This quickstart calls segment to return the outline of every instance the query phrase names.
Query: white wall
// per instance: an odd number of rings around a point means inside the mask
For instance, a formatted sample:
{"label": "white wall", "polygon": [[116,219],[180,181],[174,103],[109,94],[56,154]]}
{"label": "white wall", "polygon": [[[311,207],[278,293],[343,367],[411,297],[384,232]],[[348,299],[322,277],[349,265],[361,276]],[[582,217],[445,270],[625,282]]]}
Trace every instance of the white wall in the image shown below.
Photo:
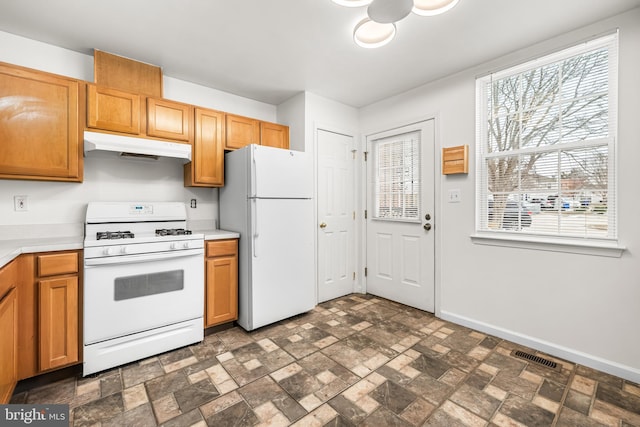
{"label": "white wall", "polygon": [[[86,203],[90,201],[188,201],[193,198],[198,199],[197,209],[188,209],[189,219],[213,224],[218,216],[218,190],[214,189],[184,187],[182,163],[178,160],[160,158],[157,162],[116,158],[110,155],[92,154],[84,162],[84,180],[83,184],[52,182],[13,180],[0,180],[0,239],[15,238],[17,233],[23,233],[25,228],[12,226],[30,224],[81,224],[84,220]],[[0,61],[93,82],[93,57],[0,31]],[[270,121],[276,121],[276,109],[274,105],[267,104],[164,76],[164,98]],[[25,212],[14,212],[13,205],[13,195],[27,195],[29,210]],[[81,226],[73,228],[81,231]]]}
{"label": "white wall", "polygon": [[[366,133],[387,124],[393,125],[414,119],[417,114],[435,114],[437,119],[437,153],[443,147],[469,144],[471,161],[469,175],[439,176],[436,225],[441,230],[437,245],[439,256],[437,290],[438,312],[442,317],[519,342],[580,363],[640,382],[640,342],[637,331],[640,321],[640,224],[637,213],[640,209],[640,199],[637,186],[640,181],[640,119],[640,8],[630,12],[522,50],[492,62],[361,109],[361,130]],[[469,239],[475,228],[475,146],[475,77],[482,74],[551,52],[620,27],[619,92],[619,188],[619,223],[620,243],[628,248],[621,258],[477,245]],[[445,199],[448,189],[461,189],[462,203],[447,203]]]}

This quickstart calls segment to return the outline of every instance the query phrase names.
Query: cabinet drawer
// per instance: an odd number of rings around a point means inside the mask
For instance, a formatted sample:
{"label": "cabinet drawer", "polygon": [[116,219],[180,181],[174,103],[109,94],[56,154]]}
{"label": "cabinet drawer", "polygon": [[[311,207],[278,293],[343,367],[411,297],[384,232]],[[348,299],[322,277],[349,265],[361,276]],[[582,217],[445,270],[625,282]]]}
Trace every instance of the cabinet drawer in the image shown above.
{"label": "cabinet drawer", "polygon": [[72,253],[53,254],[43,255],[37,255],[37,275],[40,277],[64,274],[77,273],[78,271],[78,253]]}
{"label": "cabinet drawer", "polygon": [[237,252],[237,247],[238,243],[236,239],[230,240],[206,241],[206,257],[212,257],[230,255],[235,255]]}

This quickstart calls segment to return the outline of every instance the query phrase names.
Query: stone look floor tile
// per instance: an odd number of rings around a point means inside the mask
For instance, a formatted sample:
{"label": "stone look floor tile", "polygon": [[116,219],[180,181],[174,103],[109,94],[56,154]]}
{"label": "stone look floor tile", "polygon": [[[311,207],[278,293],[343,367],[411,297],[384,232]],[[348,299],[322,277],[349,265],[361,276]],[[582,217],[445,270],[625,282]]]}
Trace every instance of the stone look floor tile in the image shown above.
{"label": "stone look floor tile", "polygon": [[[83,378],[71,377],[58,382],[17,392],[11,399],[12,403],[64,403],[70,406],[70,426],[164,426],[168,427],[241,425],[315,427],[344,426],[523,427],[548,426],[571,427],[640,427],[640,385],[436,318],[431,314],[372,296],[354,294],[323,303],[307,313],[251,332],[235,327],[207,335],[204,341]],[[527,351],[555,361],[561,368],[554,370],[511,356],[512,350]]]}

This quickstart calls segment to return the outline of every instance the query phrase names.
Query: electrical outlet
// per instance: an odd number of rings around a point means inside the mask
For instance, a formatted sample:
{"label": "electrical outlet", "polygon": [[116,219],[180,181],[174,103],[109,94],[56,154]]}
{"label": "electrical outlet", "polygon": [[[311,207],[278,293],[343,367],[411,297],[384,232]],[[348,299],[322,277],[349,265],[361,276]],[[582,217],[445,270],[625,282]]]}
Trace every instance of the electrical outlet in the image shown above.
{"label": "electrical outlet", "polygon": [[460,189],[453,189],[448,191],[448,202],[451,203],[457,203],[461,202],[461,193]]}
{"label": "electrical outlet", "polygon": [[17,211],[28,211],[28,206],[27,202],[28,198],[26,195],[17,195],[15,196],[14,197],[14,210]]}

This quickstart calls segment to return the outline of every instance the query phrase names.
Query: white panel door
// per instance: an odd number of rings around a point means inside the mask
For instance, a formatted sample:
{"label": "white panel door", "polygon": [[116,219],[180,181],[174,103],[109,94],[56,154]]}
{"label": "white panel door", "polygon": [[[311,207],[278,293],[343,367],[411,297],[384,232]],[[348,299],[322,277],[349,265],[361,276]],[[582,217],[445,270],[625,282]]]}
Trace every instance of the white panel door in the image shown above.
{"label": "white panel door", "polygon": [[367,150],[369,154],[367,165],[367,247],[366,264],[368,272],[366,280],[367,293],[379,296],[430,312],[434,312],[434,258],[435,237],[432,229],[435,203],[434,190],[434,120],[429,120],[367,137]]}
{"label": "white panel door", "polygon": [[355,268],[354,199],[353,189],[354,185],[354,144],[353,137],[319,129],[317,135],[318,189],[318,298],[319,302],[330,300],[353,292]]}

